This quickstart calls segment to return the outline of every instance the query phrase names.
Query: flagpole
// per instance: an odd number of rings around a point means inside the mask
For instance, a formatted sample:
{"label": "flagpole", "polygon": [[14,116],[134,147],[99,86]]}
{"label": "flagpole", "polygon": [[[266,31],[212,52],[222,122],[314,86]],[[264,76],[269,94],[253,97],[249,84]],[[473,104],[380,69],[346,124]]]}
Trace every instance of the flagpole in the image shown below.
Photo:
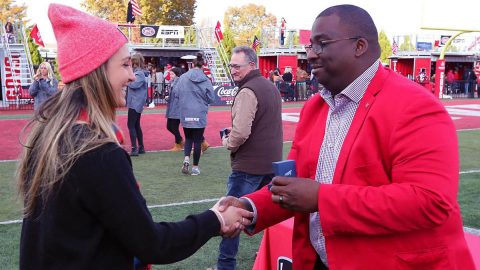
{"label": "flagpole", "polygon": [[[226,56],[226,51],[224,47],[222,42],[220,41],[219,43],[222,49],[223,53],[223,63],[224,61],[226,65],[227,60],[228,60]],[[233,83],[232,78],[230,72],[230,71],[227,66],[226,71],[226,72],[231,82]],[[224,67],[225,69],[225,66]]]}
{"label": "flagpole", "polygon": [[131,22],[129,20],[129,6],[130,0],[125,0],[124,3],[125,4],[126,2],[127,6],[127,23],[130,25],[127,27],[128,31],[128,35],[129,43],[131,43],[131,29],[130,31]]}

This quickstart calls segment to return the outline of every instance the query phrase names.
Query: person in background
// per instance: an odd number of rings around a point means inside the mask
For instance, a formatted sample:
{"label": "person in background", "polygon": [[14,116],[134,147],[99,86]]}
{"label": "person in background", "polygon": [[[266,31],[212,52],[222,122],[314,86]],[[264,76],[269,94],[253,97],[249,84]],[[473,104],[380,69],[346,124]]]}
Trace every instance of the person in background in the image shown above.
{"label": "person in background", "polygon": [[7,21],[5,25],[5,42],[10,43],[15,43],[15,37],[13,24],[9,21]]}
{"label": "person in background", "polygon": [[151,62],[147,64],[148,76],[148,81],[149,81],[147,93],[147,100],[148,108],[153,108],[155,107],[154,96],[154,90],[155,92],[157,86],[156,81],[156,66],[152,63]]}
{"label": "person in background", "polygon": [[270,82],[274,83],[274,78],[273,80],[274,76],[274,72],[275,71],[271,70],[268,72],[268,77],[269,81],[272,81]]}
{"label": "person in background", "polygon": [[156,68],[158,69],[157,70],[155,74],[156,80],[156,85],[155,90],[158,94],[158,95],[162,97],[165,96],[165,91],[164,93],[165,88],[164,86],[165,82],[164,73],[164,67],[160,66]]}
{"label": "person in background", "polygon": [[[233,49],[233,53],[229,64],[232,76],[239,89],[234,99],[232,107],[232,127],[229,133],[222,138],[222,143],[230,152],[232,172],[228,179],[227,188],[227,196],[240,197],[257,190],[270,182],[273,177],[272,162],[282,160],[283,134],[281,111],[281,99],[280,94],[270,82],[262,76],[257,66],[257,56],[254,50],[247,46],[241,46]],[[229,239],[223,239],[220,244],[217,265],[217,270],[231,270],[236,269],[236,256],[241,238],[236,237]]]}
{"label": "person in background", "polygon": [[171,80],[170,76],[170,72],[169,72],[170,70],[173,66],[171,64],[167,64],[164,69],[164,80],[165,84],[170,84],[170,80]]}
{"label": "person in background", "polygon": [[281,75],[280,76],[280,71],[277,67],[274,71],[273,69],[272,78],[273,82],[277,88],[278,90],[282,92],[281,89],[282,88],[281,85],[283,81],[283,79]]}
{"label": "person in background", "polygon": [[475,73],[477,80],[476,84],[477,90],[477,98],[480,98],[480,62],[477,62],[476,66],[475,67]]}
{"label": "person in background", "polygon": [[453,93],[454,80],[455,82],[454,74],[452,69],[449,69],[446,76],[447,88],[448,95]]}
{"label": "person in background", "polygon": [[[210,68],[208,67],[208,63],[205,63],[202,69],[204,73],[209,79],[212,83],[213,81],[213,76],[212,76]],[[208,142],[208,140],[207,142],[204,136],[202,137],[201,150],[201,154],[203,155],[206,150],[207,152],[207,150],[210,146]]]}
{"label": "person in background", "polygon": [[132,56],[131,60],[135,75],[135,81],[129,83],[127,97],[128,117],[127,124],[130,136],[131,144],[132,148],[130,156],[137,156],[145,153],[145,150],[143,138],[143,133],[141,127],[141,115],[144,109],[145,102],[147,98],[148,81],[149,73],[148,71],[144,69],[144,58],[140,53],[136,53]]}
{"label": "person in background", "polygon": [[115,122],[116,107],[125,106],[125,89],[129,83],[135,80],[131,65],[131,60],[126,37],[114,24],[64,5],[50,4],[48,13],[58,45],[57,53],[60,73],[66,85],[64,89],[45,102],[29,124],[30,129],[25,142],[17,173],[19,193],[24,203],[24,213],[20,241],[19,269],[133,269],[134,256],[144,263],[169,264],[189,257],[214,236],[221,235],[228,237],[235,236],[242,227],[249,224],[247,218],[251,218],[251,212],[233,207],[223,213],[219,213],[217,204],[209,210],[196,214],[189,215],[186,219],[176,222],[154,222],[136,182],[129,155],[121,146],[122,137]]}
{"label": "person in background", "polygon": [[57,92],[58,88],[58,82],[52,69],[50,63],[46,62],[42,62],[39,66],[35,75],[33,84],[29,88],[29,95],[34,98],[34,110],[38,111],[42,104],[50,97]]}
{"label": "person in background", "polygon": [[180,76],[182,75],[180,68],[175,67],[170,70],[170,77],[172,82],[169,95],[167,99],[167,107],[166,111],[167,123],[167,130],[174,135],[175,139],[175,143],[173,147],[170,151],[182,151],[184,146],[184,141],[181,135],[179,130],[180,120],[180,108],[178,92],[175,88]]}
{"label": "person in background", "polygon": [[306,100],[307,98],[307,93],[306,82],[308,79],[308,73],[299,66],[297,67],[296,78],[296,82],[298,93],[298,99],[301,100]]}
{"label": "person in background", "polygon": [[[184,159],[181,173],[195,175],[200,175],[199,163],[201,154],[201,146],[204,132],[207,122],[208,107],[214,100],[214,92],[212,83],[204,73],[202,69],[205,62],[202,54],[198,52],[197,57],[194,61],[194,67],[180,77],[174,91],[178,91],[178,95],[180,107],[180,119],[184,132],[185,137],[184,154]],[[192,144],[194,149],[193,154],[193,165],[190,173],[189,169],[190,163],[190,156],[192,149]]]}
{"label": "person in background", "polygon": [[293,76],[291,67],[287,67],[289,66],[285,67],[284,73],[282,76],[282,78],[285,89],[284,91],[286,92],[285,99],[286,101],[291,100],[289,101],[294,101],[295,99],[295,94],[294,90],[292,86]]}
{"label": "person in background", "polygon": [[420,270],[443,269],[476,269],[465,239],[457,196],[459,180],[459,165],[457,132],[450,116],[438,99],[420,85],[405,78],[380,64],[380,48],[377,29],[370,15],[362,8],[351,5],[338,5],[326,9],[317,16],[312,27],[310,45],[306,47],[308,60],[316,77],[325,88],[307,102],[302,110],[288,159],[296,160],[297,177],[274,177],[271,189],[265,188],[241,198],[228,197],[220,205],[236,205],[255,210],[255,225],[248,228],[249,233],[256,233],[272,225],[294,216],[292,247],[293,269],[311,270],[316,269],[411,269]]}

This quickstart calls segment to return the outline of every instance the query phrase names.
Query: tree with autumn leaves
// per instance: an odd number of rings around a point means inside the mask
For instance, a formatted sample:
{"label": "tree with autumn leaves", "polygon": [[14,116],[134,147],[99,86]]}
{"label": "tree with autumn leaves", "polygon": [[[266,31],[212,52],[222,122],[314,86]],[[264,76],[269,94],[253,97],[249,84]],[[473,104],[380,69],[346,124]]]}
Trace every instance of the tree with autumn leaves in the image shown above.
{"label": "tree with autumn leaves", "polygon": [[15,2],[12,0],[0,0],[0,20],[3,26],[9,19],[12,23],[15,21],[19,21],[24,22],[26,17],[26,12],[27,6],[24,4],[20,5],[12,4]]}
{"label": "tree with autumn leaves", "polygon": [[[137,16],[135,23],[140,24],[165,25],[179,25],[188,26],[193,25],[193,21],[196,7],[196,0],[157,0],[153,1],[149,0],[136,0],[142,11],[143,16]],[[125,23],[126,19],[128,0],[83,0],[81,6],[88,12],[94,15],[115,23]]]}
{"label": "tree with autumn leaves", "polygon": [[236,45],[245,45],[249,46],[252,44],[254,35],[260,36],[262,29],[273,27],[277,24],[277,18],[273,15],[266,12],[265,6],[253,4],[249,4],[239,7],[229,7],[224,14],[224,24],[225,28],[230,29]]}

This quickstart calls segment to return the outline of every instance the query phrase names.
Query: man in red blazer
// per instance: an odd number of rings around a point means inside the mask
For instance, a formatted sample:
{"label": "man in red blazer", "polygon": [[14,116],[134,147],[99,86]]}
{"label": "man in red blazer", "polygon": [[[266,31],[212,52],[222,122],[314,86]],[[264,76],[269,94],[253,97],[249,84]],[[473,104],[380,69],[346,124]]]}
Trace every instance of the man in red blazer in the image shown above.
{"label": "man in red blazer", "polygon": [[222,202],[225,206],[231,204],[255,210],[254,226],[248,232],[255,233],[295,215],[293,238],[293,269],[349,269],[474,269],[473,261],[465,241],[457,196],[459,176],[459,163],[456,131],[451,119],[441,103],[430,93],[420,86],[382,66],[379,61],[380,52],[377,30],[370,15],[363,9],[350,5],[341,5],[328,8],[317,17],[312,28],[311,45],[306,47],[308,59],[316,76],[325,89],[309,101],[302,110],[289,158],[296,160],[298,178],[275,177],[271,191],[265,188],[240,199],[229,197]]}

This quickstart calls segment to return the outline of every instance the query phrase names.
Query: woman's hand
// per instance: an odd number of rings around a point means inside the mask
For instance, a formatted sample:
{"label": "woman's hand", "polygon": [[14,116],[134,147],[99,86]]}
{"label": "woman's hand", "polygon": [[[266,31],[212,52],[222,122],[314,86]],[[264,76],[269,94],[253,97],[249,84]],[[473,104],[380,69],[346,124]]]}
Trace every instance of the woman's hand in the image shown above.
{"label": "woman's hand", "polygon": [[224,237],[234,237],[238,236],[243,229],[247,226],[251,224],[251,220],[253,217],[253,213],[245,209],[241,208],[242,204],[230,205],[226,206],[228,207],[223,206],[220,213],[219,207],[220,203],[224,198],[223,196],[212,208],[211,210],[216,213],[217,217],[221,224],[221,229],[220,234]]}

